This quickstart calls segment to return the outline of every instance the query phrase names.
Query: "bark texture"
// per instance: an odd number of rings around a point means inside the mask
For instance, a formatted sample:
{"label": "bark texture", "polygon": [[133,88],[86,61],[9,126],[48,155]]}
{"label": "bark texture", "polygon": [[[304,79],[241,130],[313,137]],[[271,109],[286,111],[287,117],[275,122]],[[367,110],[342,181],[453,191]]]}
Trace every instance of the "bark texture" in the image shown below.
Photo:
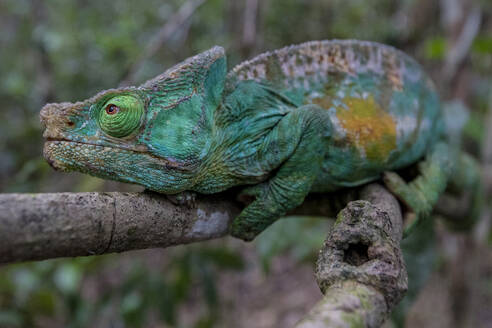
{"label": "bark texture", "polygon": [[[171,201],[165,196],[152,193],[114,193],[0,194],[0,263],[101,254],[147,248],[172,246],[221,237],[228,234],[230,225],[243,206],[228,195],[222,194],[198,197],[178,205],[178,199]],[[322,215],[332,217],[348,202],[347,206],[338,214],[337,220],[325,243],[318,260],[316,274],[319,285],[325,296],[296,327],[379,327],[392,309],[401,299],[407,287],[407,277],[399,245],[402,233],[402,218],[399,205],[395,198],[380,185],[372,184],[360,190],[323,195],[312,195],[293,214]]]}
{"label": "bark texture", "polygon": [[[149,248],[164,247],[195,242],[222,237],[228,234],[230,224],[244,206],[235,200],[234,193],[210,195],[197,195],[194,199],[184,201],[151,192],[135,193],[102,193],[83,193],[8,194],[0,194],[0,263],[5,263],[55,258],[93,255]],[[359,197],[354,190],[335,194],[319,195],[311,195],[304,204],[291,214],[315,215],[333,217],[349,201]]]}
{"label": "bark texture", "polygon": [[241,206],[233,201],[217,196],[204,197],[185,205],[175,205],[164,196],[152,193],[80,193],[8,194],[0,195],[0,263],[101,254],[156,247],[163,247],[200,241],[220,237],[227,234],[229,224],[239,212]]}
{"label": "bark texture", "polygon": [[345,209],[340,212],[333,228],[329,233],[318,259],[316,274],[318,284],[325,296],[296,327],[300,328],[329,327],[380,327],[393,308],[403,297],[408,285],[408,279],[400,248],[402,232],[402,217],[400,207],[395,198],[381,186],[373,184],[362,189],[361,200],[350,202]]}

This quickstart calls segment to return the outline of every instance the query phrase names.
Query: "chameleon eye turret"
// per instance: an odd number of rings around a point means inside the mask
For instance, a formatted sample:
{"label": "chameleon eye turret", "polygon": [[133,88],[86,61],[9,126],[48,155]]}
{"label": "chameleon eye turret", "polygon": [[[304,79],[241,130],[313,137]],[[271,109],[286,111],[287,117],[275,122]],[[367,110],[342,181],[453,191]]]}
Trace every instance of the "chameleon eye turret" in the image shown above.
{"label": "chameleon eye turret", "polygon": [[126,95],[117,96],[110,99],[100,108],[98,117],[99,125],[102,131],[110,136],[117,138],[123,138],[133,134],[137,130],[141,123],[144,110],[144,104],[140,99],[134,96]]}

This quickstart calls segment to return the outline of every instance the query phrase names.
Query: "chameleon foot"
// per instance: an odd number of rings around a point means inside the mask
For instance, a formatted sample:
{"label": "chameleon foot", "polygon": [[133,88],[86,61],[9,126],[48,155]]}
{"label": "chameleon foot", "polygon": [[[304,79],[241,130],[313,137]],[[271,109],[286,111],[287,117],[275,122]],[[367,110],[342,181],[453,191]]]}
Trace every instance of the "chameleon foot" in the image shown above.
{"label": "chameleon foot", "polygon": [[197,195],[195,192],[189,191],[184,191],[177,194],[174,194],[166,195],[166,197],[169,201],[175,205],[184,206],[192,208],[195,206],[195,203]]}
{"label": "chameleon foot", "polygon": [[445,190],[452,168],[451,153],[447,144],[443,143],[438,143],[423,161],[419,163],[419,167],[420,175],[412,181],[408,183],[403,180],[396,172],[384,172],[383,180],[386,186],[407,207],[409,211],[405,216],[406,221],[403,235],[405,237],[409,235],[421,221],[430,217],[433,208],[439,197]]}
{"label": "chameleon foot", "polygon": [[426,200],[424,195],[418,189],[412,188],[412,186],[404,181],[396,172],[384,172],[383,180],[386,186],[405,206],[407,210],[404,214],[404,223],[405,223],[403,235],[405,237],[409,235],[421,221],[427,219],[430,215],[432,208]]}

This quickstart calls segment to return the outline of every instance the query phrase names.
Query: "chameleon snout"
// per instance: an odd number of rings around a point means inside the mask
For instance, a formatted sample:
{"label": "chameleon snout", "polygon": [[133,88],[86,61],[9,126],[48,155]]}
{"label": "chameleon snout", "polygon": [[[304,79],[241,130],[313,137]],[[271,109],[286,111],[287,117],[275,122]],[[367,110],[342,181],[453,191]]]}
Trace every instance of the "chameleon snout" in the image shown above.
{"label": "chameleon snout", "polygon": [[76,125],[72,118],[74,104],[70,103],[54,103],[45,105],[40,112],[40,121],[44,130],[43,137],[46,141],[44,145],[43,154],[50,166],[58,170],[64,170],[65,166],[61,160],[65,151],[63,146],[62,148],[63,141],[69,139],[70,132]]}
{"label": "chameleon snout", "polygon": [[63,134],[71,129],[75,126],[75,122],[70,118],[74,116],[69,114],[73,112],[73,108],[74,104],[70,103],[54,103],[52,104],[48,104],[43,107],[40,112],[40,120],[42,125],[44,129],[43,137],[48,140],[51,139],[58,140],[63,139]]}

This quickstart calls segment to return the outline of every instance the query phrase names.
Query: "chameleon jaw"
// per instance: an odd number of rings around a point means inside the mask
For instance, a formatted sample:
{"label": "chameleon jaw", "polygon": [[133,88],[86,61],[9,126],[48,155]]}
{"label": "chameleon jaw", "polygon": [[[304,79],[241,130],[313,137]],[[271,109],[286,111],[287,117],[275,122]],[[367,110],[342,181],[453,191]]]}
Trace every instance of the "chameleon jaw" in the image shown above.
{"label": "chameleon jaw", "polygon": [[53,153],[52,143],[53,144],[57,142],[55,141],[47,141],[44,143],[43,152],[43,156],[49,165],[54,169],[58,171],[70,171],[67,169],[62,165],[59,165],[62,163],[59,161],[57,161]]}
{"label": "chameleon jaw", "polygon": [[79,170],[85,164],[90,167],[93,164],[102,165],[113,162],[118,167],[117,159],[126,158],[130,158],[134,156],[145,156],[153,162],[157,164],[164,165],[169,167],[169,161],[152,155],[139,150],[131,149],[120,147],[112,147],[94,144],[81,141],[77,141],[66,139],[59,139],[47,138],[44,145],[43,153],[45,158],[53,168],[64,171],[73,171],[72,167],[78,167],[74,170]]}
{"label": "chameleon jaw", "polygon": [[188,186],[191,178],[194,174],[193,168],[146,153],[125,149],[64,140],[48,140],[44,143],[44,157],[54,169],[65,172],[76,171],[95,176],[100,178],[141,185],[151,190],[166,193],[176,193],[185,190]]}
{"label": "chameleon jaw", "polygon": [[[81,163],[88,162],[83,160],[89,157],[83,155],[88,152],[87,150],[91,148],[96,149],[96,145],[85,144],[68,140],[48,138],[44,144],[43,153],[44,157],[51,167],[57,170],[66,172],[75,170],[79,171],[83,171],[86,173],[92,173],[86,171]],[[90,171],[90,166],[86,168]]]}
{"label": "chameleon jaw", "polygon": [[129,167],[148,164],[157,166],[162,164],[156,158],[152,163],[152,159],[149,155],[122,149],[78,142],[65,140],[49,140],[45,141],[43,153],[45,158],[54,169],[64,172],[77,171],[101,178],[136,184],[146,185],[146,181],[134,171],[127,169]]}

